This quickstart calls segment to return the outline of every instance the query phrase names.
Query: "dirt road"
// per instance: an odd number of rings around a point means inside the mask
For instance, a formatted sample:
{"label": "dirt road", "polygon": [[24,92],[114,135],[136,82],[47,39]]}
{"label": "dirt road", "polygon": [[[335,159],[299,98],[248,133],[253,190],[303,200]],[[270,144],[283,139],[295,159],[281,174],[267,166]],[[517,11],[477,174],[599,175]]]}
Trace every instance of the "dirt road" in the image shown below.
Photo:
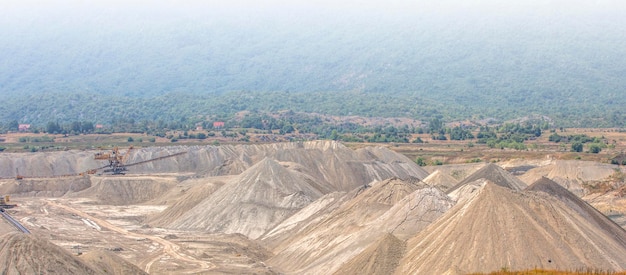
{"label": "dirt road", "polygon": [[92,216],[79,210],[66,205],[64,205],[54,201],[48,201],[49,205],[56,207],[77,215],[85,219],[91,220],[96,223],[101,227],[130,237],[139,238],[145,238],[160,244],[164,248],[161,254],[157,255],[145,263],[144,270],[149,273],[153,263],[157,261],[165,254],[166,254],[176,259],[194,264],[200,267],[196,270],[188,271],[191,273],[205,272],[216,267],[212,263],[196,259],[190,256],[180,252],[180,246],[159,237],[132,232],[116,226],[104,220]]}

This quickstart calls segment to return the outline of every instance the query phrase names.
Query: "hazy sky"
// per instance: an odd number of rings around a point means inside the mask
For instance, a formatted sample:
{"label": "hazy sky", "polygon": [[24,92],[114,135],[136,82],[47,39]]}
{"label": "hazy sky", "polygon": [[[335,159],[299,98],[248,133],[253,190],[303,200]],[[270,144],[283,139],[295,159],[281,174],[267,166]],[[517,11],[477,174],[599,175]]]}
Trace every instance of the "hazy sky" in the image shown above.
{"label": "hazy sky", "polygon": [[216,10],[228,10],[244,12],[254,12],[269,11],[280,12],[296,10],[309,12],[313,14],[321,12],[365,12],[390,13],[394,12],[415,13],[431,13],[470,12],[496,15],[500,13],[524,13],[557,14],[563,13],[580,14],[611,13],[622,12],[626,10],[626,1],[620,0],[576,0],[572,1],[560,0],[417,0],[369,0],[365,1],[347,0],[338,1],[334,0],[271,0],[267,1],[241,0],[184,0],[170,1],[134,0],[1,0],[0,5],[0,14],[7,16],[14,16],[22,13],[27,14],[31,12],[56,14],[60,12],[68,15],[72,13],[93,12],[104,10],[130,11],[161,16],[163,12],[177,13],[182,12],[195,13]]}

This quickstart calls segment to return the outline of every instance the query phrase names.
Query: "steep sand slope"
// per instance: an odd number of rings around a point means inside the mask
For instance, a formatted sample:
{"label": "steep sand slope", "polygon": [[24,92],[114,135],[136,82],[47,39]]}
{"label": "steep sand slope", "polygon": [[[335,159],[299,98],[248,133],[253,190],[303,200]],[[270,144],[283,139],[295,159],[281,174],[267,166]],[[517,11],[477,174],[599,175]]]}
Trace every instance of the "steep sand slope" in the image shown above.
{"label": "steep sand slope", "polygon": [[431,223],[453,206],[454,202],[440,190],[434,187],[424,187],[406,196],[396,203],[391,208],[378,218],[367,225],[368,232],[377,231],[391,233],[401,240],[405,240],[413,236]]}
{"label": "steep sand slope", "polygon": [[80,260],[81,259],[92,266],[97,270],[102,272],[106,274],[123,275],[130,275],[134,274],[141,275],[148,274],[136,266],[132,264],[120,257],[109,251],[97,250],[93,250],[95,251],[90,251],[80,256]]}
{"label": "steep sand slope", "polygon": [[433,172],[423,180],[426,183],[432,186],[433,186],[437,187],[443,191],[445,191],[451,188],[459,183],[460,182],[451,176],[444,173],[440,170],[436,170]]}
{"label": "steep sand slope", "polygon": [[0,180],[0,194],[10,194],[15,197],[59,197],[84,190],[92,186],[91,177],[66,177],[68,178],[32,179],[22,179],[24,180],[6,179]]}
{"label": "steep sand slope", "polygon": [[71,150],[72,151],[47,152],[25,153],[6,153],[0,154],[0,178],[15,178],[18,168],[20,174],[24,176],[50,176],[57,175],[74,174],[89,170],[94,168],[103,166],[105,163],[95,160],[93,154],[96,152]]}
{"label": "steep sand slope", "polygon": [[176,178],[150,177],[146,176],[136,177],[126,177],[110,176],[108,177],[92,177],[93,185],[89,188],[79,192],[70,195],[70,197],[77,197],[92,198],[104,204],[115,205],[125,205],[142,203],[156,198],[160,196],[176,185]]}
{"label": "steep sand slope", "polygon": [[241,233],[252,239],[256,239],[270,229],[297,211],[323,195],[319,190],[315,189],[306,176],[286,169],[274,160],[267,158],[247,170],[231,182],[225,185],[172,223],[171,227],[178,229],[187,229],[204,230],[210,232],[233,233]]}
{"label": "steep sand slope", "polygon": [[615,173],[615,169],[619,166],[588,161],[566,160],[558,160],[550,163],[550,164],[532,169],[519,177],[522,180],[527,183],[531,183],[537,181],[542,177],[546,177],[561,185],[578,196],[581,197],[585,195],[586,191],[582,185],[586,182],[597,181],[603,180]]}
{"label": "steep sand slope", "polygon": [[453,192],[457,189],[467,184],[481,179],[485,179],[502,186],[508,188],[515,190],[524,190],[527,186],[526,184],[500,167],[494,164],[490,163],[481,168],[445,192],[449,194]]}
{"label": "steep sand slope", "polygon": [[442,274],[450,270],[456,270],[464,273],[475,272],[490,272],[506,268],[510,270],[524,270],[536,268],[566,270],[585,268],[608,270],[626,270],[626,248],[623,241],[616,241],[614,231],[601,227],[559,199],[543,192],[530,191],[524,192],[515,191],[488,181],[477,195],[459,203],[420,233],[408,241],[406,254],[395,273],[400,274]]}
{"label": "steep sand slope", "polygon": [[488,165],[482,162],[480,163],[458,164],[452,164],[432,166],[427,166],[421,167],[431,174],[437,170],[441,171],[441,172],[454,178],[458,181],[461,181],[478,170],[486,165]]}
{"label": "steep sand slope", "polygon": [[[355,256],[386,233],[394,231],[403,232],[417,231],[437,217],[437,213],[443,213],[447,208],[438,212],[432,210],[441,205],[451,205],[450,201],[442,192],[435,188],[426,186],[424,183],[403,181],[396,178],[373,183],[371,187],[366,189],[361,188],[355,197],[346,202],[323,219],[317,222],[299,230],[296,235],[288,239],[288,244],[281,244],[282,250],[274,250],[278,254],[267,262],[273,265],[278,271],[294,274],[325,274],[332,273],[344,263]],[[397,208],[393,206],[400,204]]]}
{"label": "steep sand slope", "polygon": [[[194,173],[205,176],[236,175],[241,173],[263,159],[269,157],[279,162],[287,162],[298,163],[309,170],[309,175],[335,190],[348,191],[361,184],[375,180],[382,180],[392,176],[425,178],[428,173],[404,156],[381,147],[362,149],[354,151],[335,141],[312,141],[261,145],[187,146],[153,147],[134,149],[129,153],[126,163],[130,164],[186,151],[186,154],[141,164],[129,168],[128,174],[165,173]],[[18,167],[21,175],[45,177],[78,173],[106,165],[106,161],[94,160],[94,153],[103,151],[69,151],[65,152],[13,153],[0,153],[0,178],[14,178]]]}
{"label": "steep sand slope", "polygon": [[393,274],[397,267],[403,255],[405,247],[405,242],[400,240],[391,234],[386,234],[382,237],[340,268],[334,274],[338,275],[357,274],[377,274],[384,275]]}
{"label": "steep sand slope", "polygon": [[61,248],[45,240],[37,238],[36,236],[19,233],[9,233],[0,237],[0,274],[106,274],[92,267],[80,259],[73,256]]}
{"label": "steep sand slope", "polygon": [[186,184],[177,188],[173,188],[179,194],[173,194],[172,190],[166,193],[157,200],[160,201],[170,202],[172,204],[162,212],[152,215],[146,218],[145,223],[158,227],[166,227],[170,226],[171,222],[179,218],[208,197],[226,183],[219,181],[210,181],[210,179],[201,179],[199,180],[187,181]]}
{"label": "steep sand slope", "polygon": [[286,219],[269,231],[259,239],[264,246],[274,251],[282,251],[294,239],[297,234],[305,228],[311,227],[321,221],[325,219],[335,210],[349,200],[355,197],[361,191],[361,187],[349,192],[334,192],[321,197]]}
{"label": "steep sand slope", "polygon": [[528,187],[525,191],[530,191],[543,192],[552,196],[560,200],[577,213],[595,226],[603,229],[609,233],[615,241],[622,244],[622,246],[626,247],[626,231],[617,224],[593,207],[557,183],[547,178],[543,177]]}

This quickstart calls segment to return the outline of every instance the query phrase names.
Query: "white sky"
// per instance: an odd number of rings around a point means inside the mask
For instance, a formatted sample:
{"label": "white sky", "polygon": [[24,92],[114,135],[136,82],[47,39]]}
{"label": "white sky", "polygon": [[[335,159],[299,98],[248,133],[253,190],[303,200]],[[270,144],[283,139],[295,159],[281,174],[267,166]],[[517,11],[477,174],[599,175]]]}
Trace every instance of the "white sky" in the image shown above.
{"label": "white sky", "polygon": [[522,20],[542,18],[567,17],[575,19],[579,17],[594,18],[626,18],[626,0],[367,0],[363,1],[351,0],[264,0],[257,1],[249,0],[163,0],[159,1],[141,0],[0,0],[0,23],[11,25],[18,25],[35,20],[42,25],[62,19],[79,22],[84,22],[93,17],[105,18],[101,22],[110,22],[134,20],[139,18],[154,21],[171,18],[176,19],[191,17],[202,18],[223,16],[224,17],[246,18],[255,17],[273,19],[287,17],[295,18],[304,17],[311,19],[345,16],[367,20],[374,18],[394,18],[398,15],[413,17],[422,16],[447,19],[452,18],[460,19],[466,16],[477,18],[521,18]]}

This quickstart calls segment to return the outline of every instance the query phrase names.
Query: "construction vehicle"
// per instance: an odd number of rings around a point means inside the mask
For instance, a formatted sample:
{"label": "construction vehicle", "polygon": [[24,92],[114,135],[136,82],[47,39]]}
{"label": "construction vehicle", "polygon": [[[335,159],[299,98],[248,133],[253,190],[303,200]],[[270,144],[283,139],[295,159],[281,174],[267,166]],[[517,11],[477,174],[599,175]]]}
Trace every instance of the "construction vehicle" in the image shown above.
{"label": "construction vehicle", "polygon": [[16,170],[16,180],[22,180],[23,178],[24,177],[19,174],[19,170],[17,167]]}
{"label": "construction vehicle", "polygon": [[5,197],[0,197],[0,209],[2,210],[15,207],[17,205],[13,204],[9,204],[10,202],[10,197],[7,195],[3,196]]}

